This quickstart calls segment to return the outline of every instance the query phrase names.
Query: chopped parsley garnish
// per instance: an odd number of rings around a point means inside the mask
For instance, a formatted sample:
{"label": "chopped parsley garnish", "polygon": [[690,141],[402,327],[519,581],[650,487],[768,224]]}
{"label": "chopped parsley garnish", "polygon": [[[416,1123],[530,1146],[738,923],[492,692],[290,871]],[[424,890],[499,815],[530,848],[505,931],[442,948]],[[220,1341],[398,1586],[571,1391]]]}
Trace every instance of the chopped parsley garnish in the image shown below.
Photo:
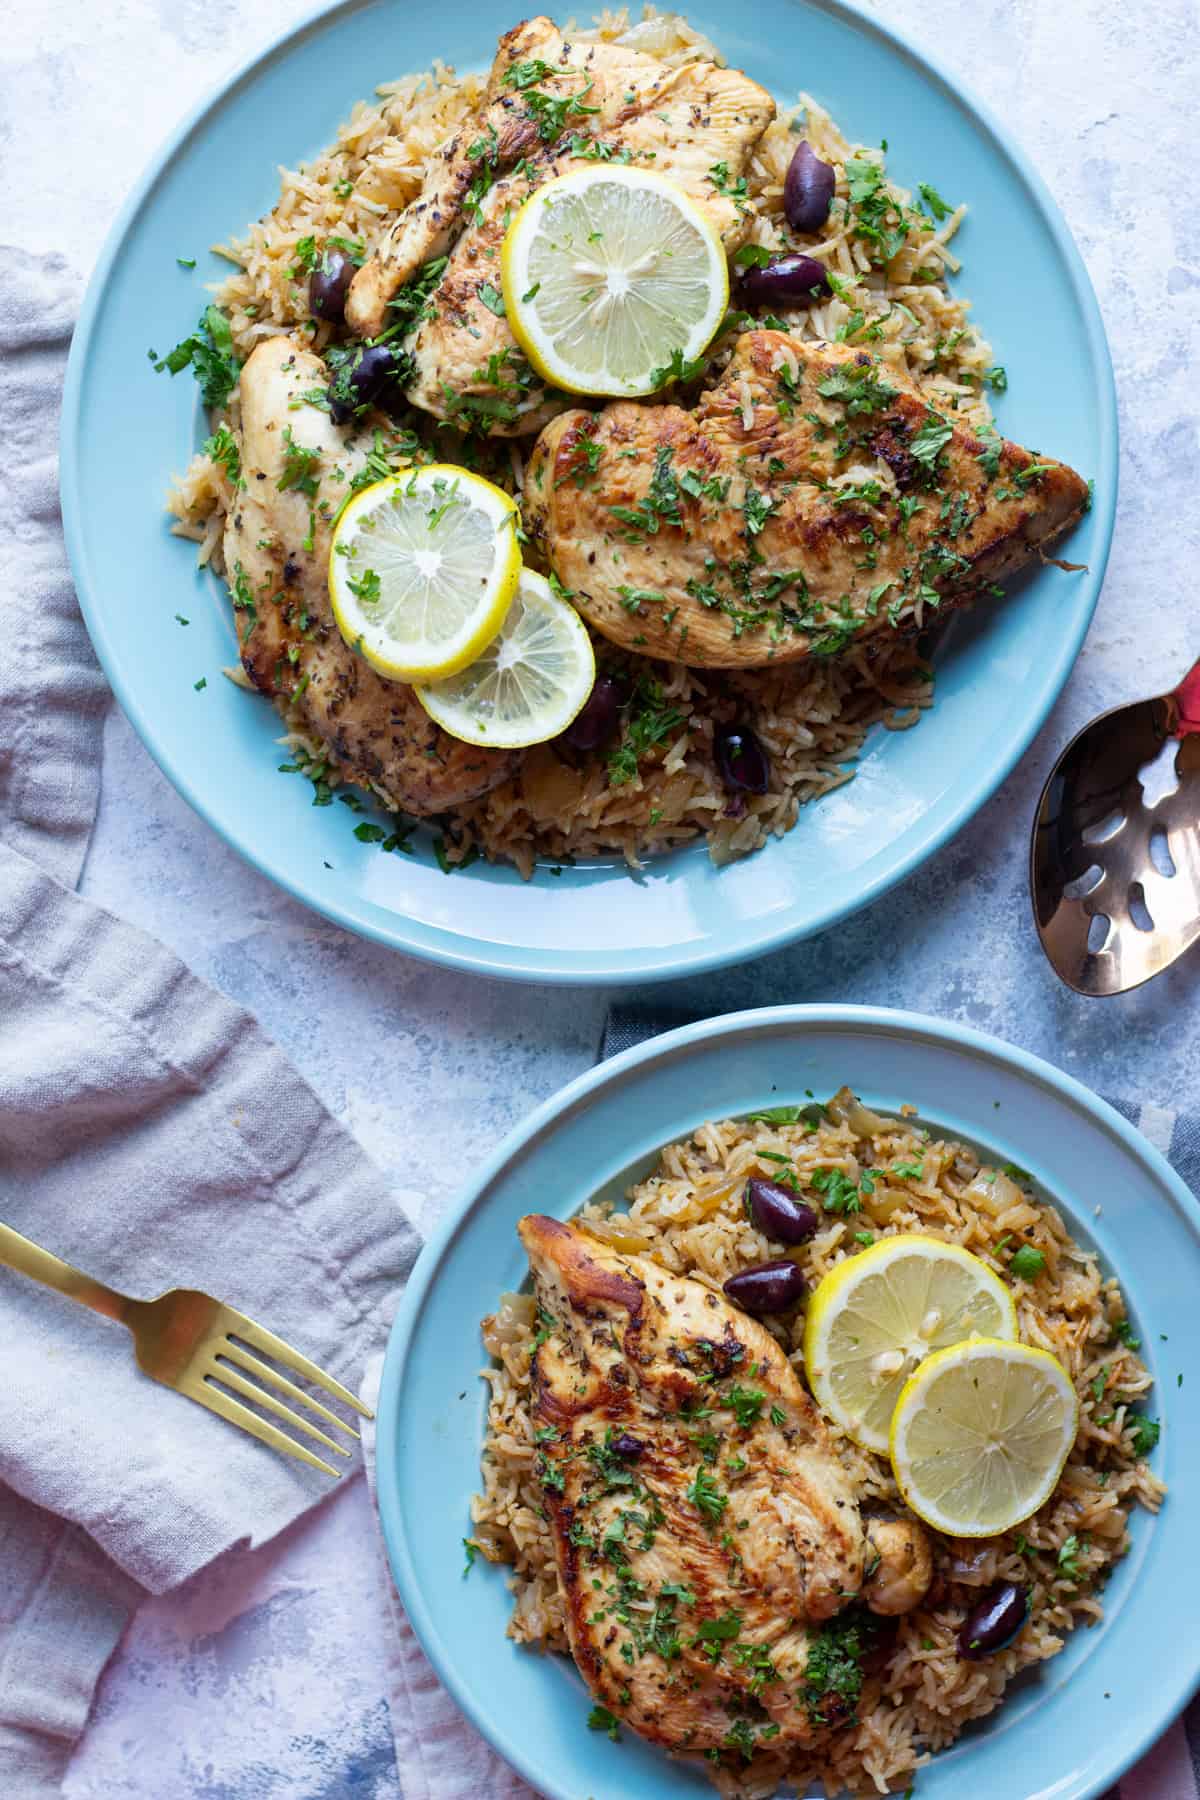
{"label": "chopped parsley garnish", "polygon": [[487,281],[482,281],[479,286],[478,295],[483,305],[496,316],[502,318],[506,316],[505,302],[501,293],[493,284]]}
{"label": "chopped parsley garnish", "polygon": [[765,1392],[735,1384],[726,1397],[726,1403],[734,1413],[740,1427],[747,1428],[753,1425],[761,1415],[766,1397]]}
{"label": "chopped parsley garnish", "polygon": [[202,444],[202,453],[210,457],[212,461],[223,467],[230,481],[235,487],[244,489],[246,485],[241,473],[241,459],[237,441],[227,425],[223,424]]}
{"label": "chopped parsley garnish", "polygon": [[715,1618],[703,1621],[697,1628],[695,1644],[709,1646],[708,1653],[714,1660],[718,1660],[721,1653],[719,1649],[714,1652],[712,1646],[737,1640],[742,1626],[742,1614],[731,1609]]}
{"label": "chopped parsley garnish", "polygon": [[296,491],[310,498],[316,496],[319,486],[319,478],[313,473],[320,460],[320,451],[296,443],[290,425],[286,425],[283,432],[284,457],[282,473],[277,483],[278,491]]}
{"label": "chopped parsley garnish", "polygon": [[195,331],[159,361],[151,356],[156,373],[166,369],[173,375],[190,366],[201,389],[201,396],[207,408],[216,409],[225,406],[240,376],[241,364],[234,351],[231,327],[227,316],[214,305],[209,305],[200,319]]}
{"label": "chopped parsley garnish", "polygon": [[1129,1434],[1134,1452],[1139,1457],[1144,1457],[1156,1447],[1161,1433],[1161,1422],[1136,1412],[1131,1412],[1126,1415],[1125,1430]]}
{"label": "chopped parsley garnish", "polygon": [[1123,1319],[1112,1328],[1112,1340],[1120,1343],[1132,1351],[1136,1351],[1140,1346],[1140,1340],[1135,1336],[1131,1322],[1127,1319]]}
{"label": "chopped parsley garnish", "polygon": [[950,423],[931,410],[921,428],[914,436],[908,446],[910,453],[930,474],[935,471],[942,453],[954,433]]}
{"label": "chopped parsley garnish", "polygon": [[548,1339],[557,1323],[556,1318],[547,1311],[539,1304],[537,1308],[537,1315],[539,1327],[531,1343],[531,1354],[535,1353]]}
{"label": "chopped parsley garnish", "polygon": [[983,377],[984,382],[997,392],[1003,392],[1007,390],[1008,380],[1005,368],[999,364],[986,371]]}
{"label": "chopped parsley garnish", "polygon": [[537,126],[539,136],[543,142],[551,142],[562,134],[569,119],[597,114],[601,108],[583,104],[594,83],[590,78],[578,91],[557,98],[538,89],[536,83],[556,75],[556,70],[539,58],[510,65],[503,78],[505,85],[523,94],[529,116]]}
{"label": "chopped parsley garnish", "polygon": [[770,1410],[769,1417],[772,1424],[777,1427],[782,1427],[786,1422],[786,1414],[782,1408],[774,1404]]}
{"label": "chopped parsley garnish", "polygon": [[858,1185],[849,1178],[840,1168],[829,1168],[815,1170],[810,1179],[810,1185],[821,1196],[823,1209],[827,1212],[847,1216],[861,1211],[861,1199]]}
{"label": "chopped parsley garnish", "polygon": [[464,1576],[469,1573],[474,1563],[479,1546],[476,1541],[465,1536],[461,1541],[465,1552],[465,1563],[463,1571]]}
{"label": "chopped parsley garnish", "polygon": [[651,372],[650,381],[652,388],[657,389],[674,382],[689,382],[704,372],[706,360],[703,354],[693,359],[685,359],[682,350],[677,347],[673,351],[667,364],[656,368]]}
{"label": "chopped parsley garnish", "polygon": [[683,723],[684,715],[679,709],[665,703],[661,683],[641,675],[632,699],[630,714],[622,741],[607,757],[609,786],[621,786],[636,778],[641,757],[669,736]]}
{"label": "chopped parsley garnish", "polygon": [[348,576],[347,586],[361,601],[368,605],[378,603],[381,596],[381,581],[377,572],[371,569],[365,569],[360,576]]}
{"label": "chopped parsley garnish", "polygon": [[747,538],[753,538],[760,533],[776,504],[774,500],[752,486],[747,486],[743,506],[743,513]]}
{"label": "chopped parsley garnish", "polygon": [[572,465],[566,476],[562,477],[558,485],[570,478],[578,488],[582,488],[587,480],[596,475],[605,447],[592,437],[586,429],[581,429],[575,434],[570,446]]}
{"label": "chopped parsley garnish", "polygon": [[833,1696],[845,1703],[847,1713],[852,1718],[861,1692],[863,1680],[862,1657],[874,1638],[876,1627],[868,1615],[856,1609],[851,1609],[818,1628],[811,1637],[801,1696],[813,1724],[822,1725],[827,1723],[823,1710],[827,1698]]}
{"label": "chopped parsley garnish", "polygon": [[923,1179],[923,1163],[910,1163],[898,1163],[892,1166],[889,1172],[903,1179]]}
{"label": "chopped parsley garnish", "polygon": [[203,677],[193,683],[194,690],[198,692],[204,690],[207,686],[207,679]]}
{"label": "chopped parsley garnish", "polygon": [[622,1488],[633,1488],[638,1486],[635,1475],[613,1447],[618,1434],[612,1426],[606,1429],[605,1437],[602,1443],[594,1443],[588,1446],[587,1457],[603,1479],[605,1493]]}
{"label": "chopped parsley garnish", "polygon": [[942,223],[955,209],[945,202],[935,189],[930,184],[920,183],[918,191],[928,210],[936,222]]}
{"label": "chopped parsley garnish", "polygon": [[687,1496],[696,1506],[706,1520],[713,1524],[720,1519],[729,1503],[728,1496],[723,1493],[707,1470],[701,1467],[697,1469],[692,1481],[686,1491]]}
{"label": "chopped parsley garnish", "polygon": [[1073,1583],[1077,1583],[1081,1575],[1079,1558],[1086,1540],[1082,1540],[1073,1532],[1063,1543],[1057,1554],[1057,1565],[1061,1575]]}
{"label": "chopped parsley garnish", "polygon": [[870,364],[863,366],[852,364],[837,369],[818,384],[817,390],[823,397],[843,402],[848,418],[883,410],[896,398],[897,390],[878,376],[878,365]]}
{"label": "chopped parsley garnish", "polygon": [[1032,1281],[1041,1273],[1045,1266],[1046,1260],[1044,1253],[1032,1246],[1024,1245],[1016,1250],[1010,1259],[1009,1267],[1014,1274],[1023,1279]]}
{"label": "chopped parsley garnish", "polygon": [[782,1105],[759,1110],[746,1115],[748,1122],[760,1122],[771,1125],[787,1125],[804,1123],[808,1131],[815,1132],[822,1121],[828,1117],[827,1108],[818,1101],[805,1104]]}
{"label": "chopped parsley garnish", "polygon": [[544,1487],[559,1493],[564,1492],[565,1482],[565,1470],[562,1465],[551,1461],[543,1451],[536,1458],[535,1471],[539,1480]]}
{"label": "chopped parsley garnish", "polygon": [[737,250],[732,259],[737,267],[760,267],[768,265],[772,258],[772,252],[764,246],[756,244],[746,244]]}
{"label": "chopped parsley garnish", "polygon": [[744,211],[748,200],[748,185],[745,177],[731,179],[727,161],[723,160],[711,166],[708,172],[708,178],[716,192],[732,200],[739,212]]}
{"label": "chopped parsley garnish", "polygon": [[176,260],[178,265],[182,268],[189,270],[195,269],[196,265],[196,258],[192,257],[177,257]]}
{"label": "chopped parsley garnish", "polygon": [[907,240],[908,229],[899,206],[887,188],[885,171],[882,165],[869,159],[851,158],[844,164],[855,234],[871,246],[869,253],[873,262],[884,265],[890,262]]}
{"label": "chopped parsley garnish", "polygon": [[443,256],[426,263],[417,275],[400,289],[393,297],[388,306],[389,327],[382,335],[382,341],[400,335],[406,335],[422,322],[435,316],[428,297],[437,285],[446,267],[448,258]]}
{"label": "chopped parsley garnish", "polygon": [[599,1703],[591,1708],[587,1718],[587,1725],[590,1730],[605,1732],[615,1743],[619,1738],[619,1721],[608,1709]]}

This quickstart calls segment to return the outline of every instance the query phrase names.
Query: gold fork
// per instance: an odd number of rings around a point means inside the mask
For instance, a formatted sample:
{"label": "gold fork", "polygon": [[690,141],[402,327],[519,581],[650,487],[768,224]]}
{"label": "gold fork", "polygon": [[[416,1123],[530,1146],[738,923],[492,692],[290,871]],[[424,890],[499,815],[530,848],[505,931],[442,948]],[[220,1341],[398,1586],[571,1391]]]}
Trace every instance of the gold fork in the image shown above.
{"label": "gold fork", "polygon": [[348,1390],[285,1342],[237,1311],[196,1290],[174,1289],[149,1302],[130,1298],[98,1282],[0,1222],[0,1264],[5,1265],[126,1326],[133,1335],[137,1362],[145,1374],[204,1406],[276,1450],[289,1454],[336,1478],[342,1473],[233,1397],[239,1394],[345,1458],[352,1452],[265,1390],[263,1382],[356,1440],[358,1431],[252,1352],[257,1351],[321,1387],[368,1420],[374,1415]]}

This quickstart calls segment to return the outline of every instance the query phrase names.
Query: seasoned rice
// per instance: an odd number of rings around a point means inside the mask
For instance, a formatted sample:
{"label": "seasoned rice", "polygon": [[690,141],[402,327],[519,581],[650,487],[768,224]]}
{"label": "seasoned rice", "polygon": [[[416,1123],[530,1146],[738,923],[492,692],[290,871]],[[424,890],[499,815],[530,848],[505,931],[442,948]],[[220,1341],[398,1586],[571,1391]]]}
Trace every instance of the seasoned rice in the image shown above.
{"label": "seasoned rice", "polygon": [[[490,794],[443,817],[445,856],[452,865],[477,854],[514,863],[525,876],[541,861],[618,855],[630,865],[704,835],[718,864],[746,854],[794,826],[801,806],[852,778],[854,762],[872,725],[908,729],[933,703],[933,682],[920,645],[912,638],[826,660],[743,675],[635,661],[662,683],[661,713],[678,717],[632,779],[613,786],[600,753],[569,763],[545,745],[528,756],[518,774]],[[266,336],[299,330],[320,353],[339,333],[309,316],[306,295],[292,272],[303,239],[352,238],[369,256],[389,220],[420,191],[431,154],[479,103],[485,80],[438,63],[429,72],[382,84],[374,102],[358,101],[333,144],[311,162],[281,173],[280,199],[242,238],[218,247],[235,267],[214,298],[230,317],[234,346],[243,358]],[[870,265],[865,246],[849,230],[845,207],[835,203],[825,227],[805,245],[854,291],[785,315],[797,340],[852,336],[924,388],[932,404],[977,427],[990,420],[985,381],[993,353],[969,322],[969,304],[949,291],[945,278],[959,268],[950,243],[966,209],[917,227],[884,274]],[[800,129],[822,158],[838,166],[838,198],[846,199],[845,161],[852,156],[881,160],[881,151],[850,145],[826,111],[805,94],[766,130],[747,173],[754,216],[750,240],[771,249],[781,245],[783,180]],[[178,533],[198,542],[200,561],[222,575],[221,534],[233,491],[221,466],[199,453],[167,500]],[[725,58],[680,16],[647,9],[635,25],[624,10],[600,14],[591,30],[573,35],[625,42],[679,64],[697,56]],[[478,444],[413,410],[402,421],[423,453],[481,468],[512,492],[519,486],[524,452],[520,443]],[[772,758],[769,792],[730,798],[712,761],[713,732],[735,720],[751,724]],[[893,482],[885,464],[849,468],[838,480]],[[304,745],[321,759],[326,780],[335,785],[342,773],[321,746]],[[603,667],[630,665],[597,637]],[[227,418],[237,424],[236,389]],[[381,789],[380,802],[401,811]],[[911,197],[893,185],[898,203]]]}
{"label": "seasoned rice", "polygon": [[[816,1170],[839,1169],[855,1184],[867,1167],[877,1171],[873,1193],[861,1193],[861,1210],[848,1217],[827,1215],[812,1242],[787,1251],[802,1264],[810,1286],[860,1246],[855,1234],[883,1237],[912,1230],[945,1239],[972,1251],[1012,1285],[1022,1341],[1051,1351],[1070,1372],[1081,1406],[1077,1440],[1052,1499],[1019,1529],[994,1539],[956,1541],[933,1532],[935,1577],[926,1605],[899,1619],[895,1648],[882,1672],[866,1677],[856,1720],[803,1759],[761,1752],[746,1769],[713,1771],[725,1794],[752,1797],[773,1795],[781,1782],[822,1783],[826,1795],[885,1793],[906,1786],[921,1763],[999,1705],[1014,1676],[1060,1651],[1070,1630],[1102,1617],[1102,1586],[1128,1546],[1128,1519],[1135,1504],[1156,1511],[1165,1490],[1135,1448],[1151,1383],[1132,1336],[1119,1286],[1071,1236],[1058,1210],[1019,1171],[990,1168],[964,1145],[933,1136],[911,1120],[872,1115],[844,1089],[829,1108],[809,1108],[793,1123],[729,1119],[708,1123],[662,1151],[652,1174],[629,1191],[624,1210],[585,1205],[578,1221],[619,1251],[635,1252],[715,1288],[738,1269],[781,1253],[747,1218],[741,1198],[749,1176],[778,1179],[780,1157],[789,1158],[802,1189]],[[508,1631],[516,1641],[545,1651],[566,1652],[563,1604],[535,1464],[530,1367],[535,1322],[533,1297],[507,1293],[483,1324],[491,1395],[482,1464],[483,1490],[472,1504],[473,1541],[490,1561],[512,1565],[514,1605]],[[987,1587],[1004,1578],[1031,1586],[1030,1621],[1011,1646],[980,1661],[962,1661],[955,1645],[959,1625]],[[838,1452],[862,1501],[907,1517],[887,1458],[861,1449],[831,1425]],[[803,1311],[790,1319],[765,1321],[802,1378]],[[1014,1276],[1009,1259],[1020,1244],[1042,1252],[1045,1270],[1032,1281]]]}

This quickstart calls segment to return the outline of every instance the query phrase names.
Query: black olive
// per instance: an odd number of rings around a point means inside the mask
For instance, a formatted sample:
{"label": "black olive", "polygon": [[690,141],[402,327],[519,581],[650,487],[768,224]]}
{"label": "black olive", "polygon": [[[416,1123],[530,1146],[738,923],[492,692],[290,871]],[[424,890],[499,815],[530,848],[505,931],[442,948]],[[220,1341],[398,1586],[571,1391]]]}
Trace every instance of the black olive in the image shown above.
{"label": "black olive", "polygon": [[1016,1637],[1026,1622],[1029,1610],[1029,1590],[1011,1581],[1002,1581],[993,1586],[967,1616],[959,1630],[957,1639],[958,1653],[963,1659],[976,1660],[1007,1647]]}
{"label": "black olive", "polygon": [[754,733],[744,726],[721,727],[714,736],[714,754],[722,780],[728,789],[763,794],[768,791],[770,772],[769,759]]}
{"label": "black olive", "polygon": [[365,346],[353,360],[341,365],[329,390],[330,415],[336,425],[346,423],[354,416],[358,408],[377,400],[398,369],[396,353],[390,345],[380,344]]}
{"label": "black olive", "polygon": [[580,751],[590,751],[601,747],[613,736],[617,727],[620,709],[627,695],[624,685],[613,678],[604,675],[597,677],[588,700],[572,722],[560,735],[561,741]]}
{"label": "black olive", "polygon": [[750,1178],[744,1191],[745,1210],[752,1223],[768,1237],[776,1241],[791,1244],[801,1243],[812,1237],[818,1228],[819,1220],[816,1212],[785,1187],[766,1179]]}
{"label": "black olive", "polygon": [[816,232],[828,217],[836,183],[834,167],[820,159],[806,140],[801,140],[791,159],[784,184],[784,212],[789,224],[797,231]]}
{"label": "black olive", "polygon": [[802,254],[788,254],[774,259],[766,264],[749,268],[741,276],[740,289],[742,297],[748,305],[798,305],[829,294],[831,290],[826,267],[818,259]]}
{"label": "black olive", "polygon": [[757,1265],[741,1271],[724,1282],[723,1290],[729,1299],[747,1313],[758,1315],[781,1313],[795,1306],[806,1291],[806,1282],[798,1265],[789,1258]]}
{"label": "black olive", "polygon": [[613,1451],[624,1460],[632,1461],[640,1457],[645,1447],[643,1443],[631,1434],[623,1432],[615,1440],[612,1445]]}
{"label": "black olive", "polygon": [[313,316],[326,321],[341,321],[344,317],[346,296],[355,272],[355,265],[351,259],[335,248],[325,248],[312,272],[309,283],[309,307]]}

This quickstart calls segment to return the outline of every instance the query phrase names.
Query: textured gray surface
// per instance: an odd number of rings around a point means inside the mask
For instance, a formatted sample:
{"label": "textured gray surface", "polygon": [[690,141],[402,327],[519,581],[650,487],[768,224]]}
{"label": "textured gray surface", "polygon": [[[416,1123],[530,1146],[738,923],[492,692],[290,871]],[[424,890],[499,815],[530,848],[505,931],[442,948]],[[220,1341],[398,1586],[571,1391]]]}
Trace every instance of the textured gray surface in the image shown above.
{"label": "textured gray surface", "polygon": [[[1200,366],[1200,286],[1188,179],[1196,102],[1197,7],[1171,0],[1148,12],[1084,0],[889,0],[875,10],[913,33],[980,90],[1037,164],[1073,228],[1099,294],[1115,358],[1124,448],[1117,539],[1097,620],[1063,699],[1024,764],[956,842],[900,890],[827,937],[743,969],[672,988],[671,1002],[704,1011],[809,997],[908,1005],[984,1027],[1038,1052],[1104,1090],[1196,1107],[1194,959],[1139,994],[1103,1004],[1078,1001],[1056,985],[1035,944],[1023,884],[1027,823],[1048,764],[1071,731],[1105,705],[1168,685],[1200,650],[1192,595],[1200,545],[1200,447],[1194,370]],[[517,1117],[592,1060],[606,997],[500,986],[427,968],[356,940],[304,910],[238,861],[174,794],[118,714],[107,728],[101,813],[83,890],[167,941],[203,976],[252,1009],[395,1180],[400,1200],[420,1223],[433,1219],[461,1173]],[[383,1626],[362,1488],[340,1497],[250,1582],[223,1578],[142,1618],[103,1687],[95,1727],[76,1758],[67,1793],[134,1799],[393,1794],[376,1668]],[[65,251],[82,284],[123,194],[158,141],[210,84],[274,31],[310,10],[305,0],[18,0],[0,41],[2,238],[40,256]],[[404,67],[402,30],[381,51],[381,75]]]}

